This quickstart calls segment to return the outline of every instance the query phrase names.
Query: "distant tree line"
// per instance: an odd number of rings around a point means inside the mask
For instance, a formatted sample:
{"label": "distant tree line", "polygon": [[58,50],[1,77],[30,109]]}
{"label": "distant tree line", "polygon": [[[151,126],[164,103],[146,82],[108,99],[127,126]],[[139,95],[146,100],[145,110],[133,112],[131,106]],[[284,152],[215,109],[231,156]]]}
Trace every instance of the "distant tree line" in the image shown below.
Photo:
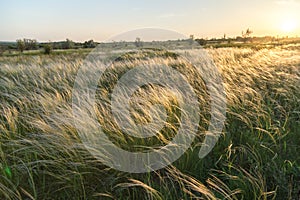
{"label": "distant tree line", "polygon": [[25,50],[34,50],[38,49],[38,45],[37,40],[33,39],[19,39],[15,42],[17,42],[17,49],[21,52],[23,52]]}
{"label": "distant tree line", "polygon": [[64,41],[54,42],[52,43],[53,49],[71,49],[88,48],[95,48],[97,44],[97,43],[92,40],[89,40],[82,43],[79,42],[75,42],[69,39],[67,39]]}
{"label": "distant tree line", "polygon": [[218,38],[204,39],[205,38],[195,39],[195,41],[197,41],[200,45],[204,46],[210,43],[221,43],[228,42],[226,43],[239,42],[245,42],[243,43],[249,42],[253,42],[252,38],[250,37],[253,32],[253,31],[248,28],[246,31],[242,31],[242,35],[234,38],[229,38],[225,33],[222,37]]}
{"label": "distant tree line", "polygon": [[227,44],[234,43],[272,43],[274,44],[285,41],[292,41],[296,42],[300,40],[299,39],[298,37],[294,38],[294,41],[291,37],[290,40],[287,36],[285,37],[280,37],[282,38],[271,36],[265,36],[259,37],[251,36],[253,33],[253,31],[249,28],[244,31],[242,31],[240,36],[233,37],[231,38],[226,36],[226,34],[219,38],[209,38],[211,39],[206,38],[202,38],[194,39],[202,46],[204,46],[212,44],[220,44],[229,43]]}
{"label": "distant tree line", "polygon": [[[7,50],[9,52],[16,51],[23,52],[29,50],[42,50],[46,54],[51,54],[52,51],[58,49],[73,49],[90,48],[94,48],[100,43],[98,43],[91,39],[83,42],[75,42],[68,38],[64,41],[50,42],[43,42],[39,43],[36,39],[29,39],[23,38],[25,39],[19,39],[14,42],[0,42],[0,56],[4,54]],[[194,41],[198,42],[202,46],[208,46],[206,47],[221,45],[220,47],[225,46],[232,46],[227,44],[233,43],[239,45],[238,43],[266,43],[279,44],[279,42],[298,42],[300,38],[296,39],[291,39],[287,37],[282,37],[282,38],[270,36],[258,37],[252,37],[253,31],[248,28],[244,31],[242,31],[240,36],[232,37],[231,38],[224,34],[219,38],[200,38],[194,39],[194,35],[190,35],[189,41]],[[137,48],[143,48],[143,41],[138,36],[133,43]],[[121,41],[124,46],[126,46],[129,44],[124,41]],[[112,46],[113,47],[119,43],[113,41]]]}
{"label": "distant tree line", "polygon": [[91,39],[84,42],[75,42],[69,39],[64,40],[66,41],[50,42],[43,42],[39,43],[36,39],[29,39],[25,38],[23,39],[17,39],[16,42],[1,42],[0,40],[0,57],[4,52],[9,51],[7,52],[18,51],[22,53],[22,52],[30,50],[43,50],[45,54],[49,54],[55,49],[71,49],[90,48],[94,48],[100,43],[98,43]]}
{"label": "distant tree line", "polygon": [[35,39],[29,39],[25,38],[23,39],[17,39],[16,42],[0,42],[0,55],[4,54],[2,53],[4,52],[8,50],[8,51],[17,50],[22,53],[23,52],[29,50],[33,50],[44,49],[45,53],[48,54],[54,49],[69,49],[90,48],[95,48],[98,43],[93,40],[88,40],[84,42],[80,43],[81,42],[75,42],[69,39],[64,40],[66,41],[50,42],[44,42],[40,43]]}
{"label": "distant tree line", "polygon": [[250,37],[236,36],[238,37],[230,38],[231,37],[226,38],[222,37],[218,38],[213,38],[209,39],[205,38],[199,38],[194,40],[199,43],[202,47],[203,46],[211,44],[215,44],[228,43],[228,44],[233,43],[266,43],[270,42],[273,43],[281,41],[279,40],[288,39],[286,38],[279,38],[271,36],[255,37]]}

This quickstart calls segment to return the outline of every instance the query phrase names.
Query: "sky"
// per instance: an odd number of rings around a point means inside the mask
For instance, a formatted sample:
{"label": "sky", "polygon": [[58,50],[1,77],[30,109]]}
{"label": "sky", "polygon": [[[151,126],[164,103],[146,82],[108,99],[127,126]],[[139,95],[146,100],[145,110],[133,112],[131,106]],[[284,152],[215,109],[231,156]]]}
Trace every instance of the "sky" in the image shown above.
{"label": "sky", "polygon": [[253,35],[260,36],[267,35],[278,36],[300,36],[300,0],[184,0],[84,0],[0,0],[0,41],[14,41],[21,38],[31,38],[40,41],[55,41],[64,40],[68,38],[75,41],[85,41],[91,39],[98,41],[103,41],[113,36],[123,32],[141,28],[157,28],[173,30],[185,35],[193,35],[198,38],[204,38],[221,37],[225,34],[229,37],[238,36],[249,27],[253,31]]}

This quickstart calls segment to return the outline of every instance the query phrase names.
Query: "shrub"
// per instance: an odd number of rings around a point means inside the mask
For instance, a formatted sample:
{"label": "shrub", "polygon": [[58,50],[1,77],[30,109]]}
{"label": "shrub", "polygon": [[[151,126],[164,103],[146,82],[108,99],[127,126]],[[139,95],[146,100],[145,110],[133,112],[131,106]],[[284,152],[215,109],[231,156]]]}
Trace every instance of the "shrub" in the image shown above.
{"label": "shrub", "polygon": [[47,55],[51,54],[52,50],[52,45],[51,44],[47,44],[45,45],[44,46],[44,54],[48,54]]}

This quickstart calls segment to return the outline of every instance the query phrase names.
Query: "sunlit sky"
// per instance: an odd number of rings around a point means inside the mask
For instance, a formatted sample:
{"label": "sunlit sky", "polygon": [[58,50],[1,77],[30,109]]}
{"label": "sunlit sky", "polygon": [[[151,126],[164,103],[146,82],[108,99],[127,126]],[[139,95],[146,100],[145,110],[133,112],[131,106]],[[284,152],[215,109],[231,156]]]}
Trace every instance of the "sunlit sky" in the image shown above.
{"label": "sunlit sky", "polygon": [[84,41],[89,39],[93,39],[97,41],[102,41],[113,35],[129,30],[148,27],[153,27],[174,30],[187,35],[193,34],[196,38],[205,37],[222,37],[224,33],[228,36],[236,36],[241,35],[242,30],[249,28],[253,31],[253,35],[260,36],[266,35],[281,36],[300,36],[300,0],[184,0],[81,0],[4,0],[0,0],[0,41],[14,41],[19,38],[34,38],[40,41],[51,41],[64,40],[67,38],[77,41]]}

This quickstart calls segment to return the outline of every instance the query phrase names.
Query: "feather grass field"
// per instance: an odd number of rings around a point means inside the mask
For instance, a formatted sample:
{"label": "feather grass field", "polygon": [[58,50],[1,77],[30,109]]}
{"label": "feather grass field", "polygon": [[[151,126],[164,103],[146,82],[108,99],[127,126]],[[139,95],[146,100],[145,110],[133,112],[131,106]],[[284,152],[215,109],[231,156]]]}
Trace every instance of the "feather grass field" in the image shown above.
{"label": "feather grass field", "polygon": [[[153,172],[138,174],[125,173],[109,168],[90,154],[83,144],[74,125],[72,110],[72,91],[77,71],[85,59],[85,55],[76,52],[64,55],[47,55],[0,57],[0,199],[7,199],[169,199],[286,199],[300,199],[300,47],[295,45],[272,48],[264,48],[257,50],[245,48],[231,48],[205,49],[214,61],[222,76],[225,85],[227,102],[226,124],[221,137],[211,153],[203,159],[197,158],[203,137],[200,133],[206,129],[209,121],[209,106],[207,94],[202,79],[185,63],[178,64],[173,58],[165,57],[164,62],[181,70],[196,90],[201,110],[201,121],[199,125],[199,132],[191,148],[170,166]],[[132,116],[141,123],[149,121],[148,107],[154,103],[162,104],[168,113],[167,126],[151,140],[137,140],[123,134],[114,123],[105,102],[109,101],[109,93],[117,79],[126,69],[134,67],[134,61],[130,61],[125,68],[123,64],[117,63],[99,82],[97,93],[102,101],[95,108],[100,123],[108,136],[123,148],[133,150],[146,150],[151,143],[151,148],[156,148],[166,144],[176,133],[180,110],[176,100],[170,91],[153,86],[141,89],[136,95],[140,98],[148,97],[146,103],[133,108]]]}

